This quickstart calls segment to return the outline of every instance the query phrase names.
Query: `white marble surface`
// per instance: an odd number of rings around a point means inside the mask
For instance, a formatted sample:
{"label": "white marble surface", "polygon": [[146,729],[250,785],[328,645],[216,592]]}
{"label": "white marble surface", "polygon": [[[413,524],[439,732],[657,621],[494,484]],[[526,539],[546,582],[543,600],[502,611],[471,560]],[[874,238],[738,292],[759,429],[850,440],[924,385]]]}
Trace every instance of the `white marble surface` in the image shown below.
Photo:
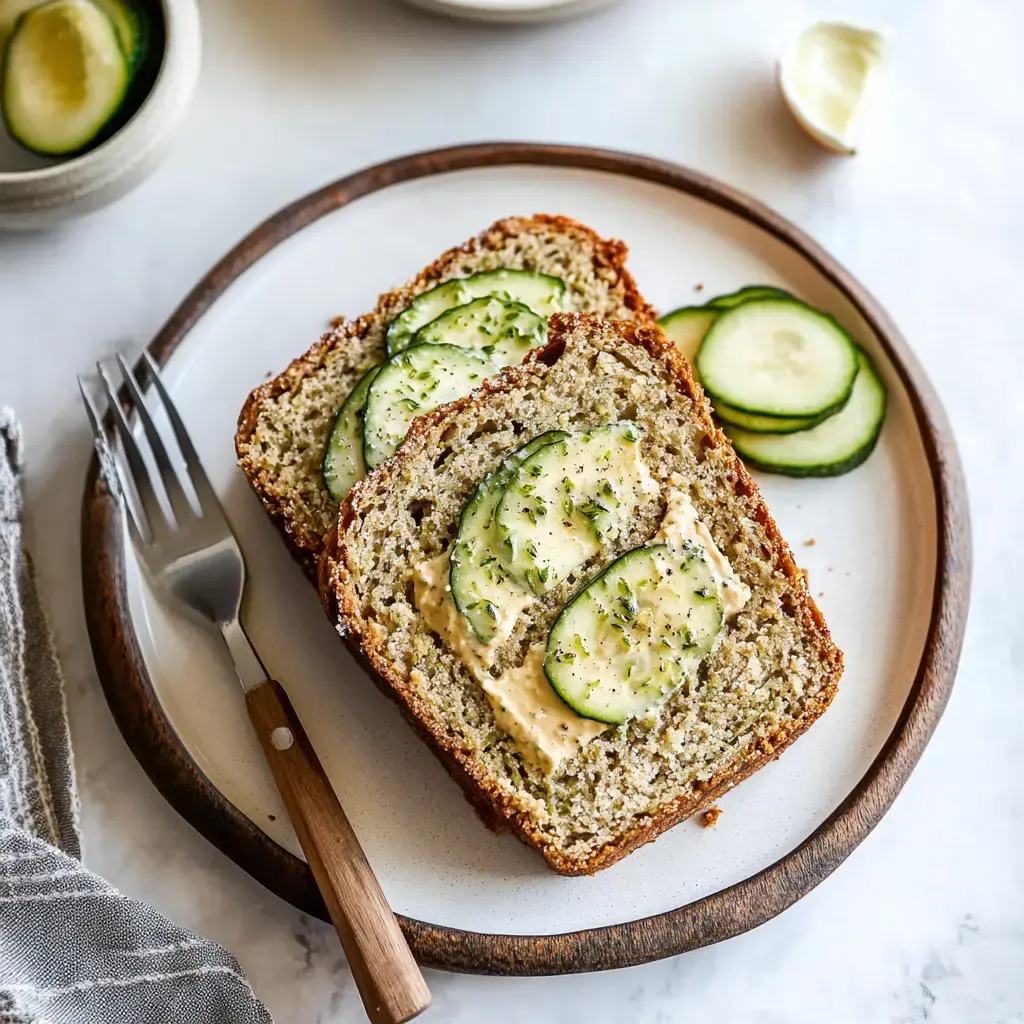
{"label": "white marble surface", "polygon": [[803,225],[871,287],[899,321],[947,404],[967,469],[976,529],[973,607],[960,678],[945,717],[917,772],[883,823],[831,879],[780,918],[745,937],[668,962],[587,978],[505,980],[430,974],[437,1021],[552,1022],[917,1022],[997,1024],[1024,1020],[1024,636],[1017,582],[1024,570],[1019,524],[1024,514],[1023,402],[1024,154],[1024,8],[1010,0],[918,0],[897,6],[878,0],[847,0],[845,16],[897,28],[893,60],[863,153],[852,161],[826,157],[789,124],[772,91],[772,60],[791,31],[827,11],[809,2],[635,0],[583,22],[539,29],[496,30],[441,22],[380,0],[207,0],[203,7],[206,57],[198,101],[176,153],[147,184],[115,208],[51,234],[0,237],[0,401],[16,405],[28,435],[30,529],[67,673],[90,865],[125,890],[234,949],[280,1024],[361,1020],[357,997],[331,932],[262,890],[176,817],[133,761],[111,720],[95,679],[80,605],[77,509],[89,444],[73,378],[102,354],[144,343],[200,274],[258,220],[298,194],[377,159],[449,142],[505,137],[610,145],[683,161],[749,190]]}

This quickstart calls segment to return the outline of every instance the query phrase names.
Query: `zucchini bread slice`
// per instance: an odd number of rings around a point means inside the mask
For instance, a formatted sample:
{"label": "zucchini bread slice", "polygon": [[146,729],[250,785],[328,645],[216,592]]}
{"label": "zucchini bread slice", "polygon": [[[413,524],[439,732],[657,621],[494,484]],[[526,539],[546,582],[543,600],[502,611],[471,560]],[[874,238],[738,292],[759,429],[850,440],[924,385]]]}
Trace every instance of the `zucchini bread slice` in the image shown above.
{"label": "zucchini bread slice", "polygon": [[[843,660],[755,484],[712,419],[710,406],[688,365],[655,325],[605,321],[586,314],[557,314],[550,319],[550,344],[469,395],[416,420],[400,452],[355,486],[343,504],[320,561],[321,595],[330,618],[385,693],[395,699],[493,829],[514,831],[562,874],[588,874],[602,869],[707,805],[779,754],[823,713],[835,694]],[[639,428],[639,456],[655,484],[611,545],[525,606],[488,670],[493,678],[526,665],[571,597],[622,553],[652,541],[664,524],[671,494],[684,495],[748,597],[725,624],[694,678],[647,711],[611,727],[583,719],[591,730],[572,755],[544,765],[498,721],[507,708],[493,702],[488,678],[423,618],[422,568],[450,553],[464,507],[479,483],[511,454],[546,431],[584,431],[625,421]]]}
{"label": "zucchini bread slice", "polygon": [[501,268],[532,271],[561,278],[567,287],[561,304],[569,311],[587,311],[609,318],[653,320],[655,311],[644,302],[625,266],[627,247],[620,241],[603,239],[590,229],[569,218],[542,214],[527,218],[513,217],[498,221],[475,238],[447,252],[407,284],[379,297],[375,310],[353,321],[341,321],[281,374],[253,390],[240,413],[235,443],[239,464],[298,561],[314,579],[323,539],[336,517],[337,505],[325,489],[321,469],[327,438],[342,402],[365,372],[385,357],[385,331],[392,320],[420,293],[450,279]]}

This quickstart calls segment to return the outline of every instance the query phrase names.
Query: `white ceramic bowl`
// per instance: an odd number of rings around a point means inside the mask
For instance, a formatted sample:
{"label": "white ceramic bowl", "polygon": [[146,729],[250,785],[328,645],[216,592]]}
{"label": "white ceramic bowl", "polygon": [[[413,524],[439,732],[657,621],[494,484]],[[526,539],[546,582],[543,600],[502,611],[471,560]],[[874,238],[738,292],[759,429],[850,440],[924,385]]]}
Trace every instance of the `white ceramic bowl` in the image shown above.
{"label": "white ceramic bowl", "polygon": [[413,4],[434,13],[480,21],[515,24],[556,20],[592,12],[618,1],[616,0],[407,0]]}
{"label": "white ceramic bowl", "polygon": [[185,114],[197,85],[201,56],[199,16],[196,0],[161,0],[165,33],[164,55],[154,85],[130,121],[108,140],[83,155],[33,169],[0,171],[0,229],[39,229],[93,211],[124,195],[158,165]]}

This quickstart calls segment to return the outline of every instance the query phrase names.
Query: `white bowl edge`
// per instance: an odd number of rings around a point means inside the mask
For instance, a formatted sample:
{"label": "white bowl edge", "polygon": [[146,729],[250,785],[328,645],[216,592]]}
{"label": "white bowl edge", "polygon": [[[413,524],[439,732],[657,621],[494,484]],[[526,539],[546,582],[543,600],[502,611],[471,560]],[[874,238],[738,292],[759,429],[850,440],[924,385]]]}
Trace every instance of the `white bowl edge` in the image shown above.
{"label": "white bowl edge", "polygon": [[38,229],[96,210],[129,192],[158,165],[187,112],[197,84],[201,61],[201,36],[197,0],[162,0],[165,39],[163,61],[151,91],[130,121],[103,144],[79,157],[37,170],[0,173],[0,229]]}

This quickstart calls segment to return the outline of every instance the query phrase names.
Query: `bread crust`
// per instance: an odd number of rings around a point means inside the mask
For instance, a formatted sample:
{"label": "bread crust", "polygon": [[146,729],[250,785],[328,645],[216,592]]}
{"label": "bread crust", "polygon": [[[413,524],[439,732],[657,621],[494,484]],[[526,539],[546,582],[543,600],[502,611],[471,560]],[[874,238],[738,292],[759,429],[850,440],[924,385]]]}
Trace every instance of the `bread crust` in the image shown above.
{"label": "bread crust", "polygon": [[[836,693],[843,662],[842,653],[835,647],[823,618],[756,485],[711,415],[711,408],[688,363],[656,325],[623,321],[614,323],[620,337],[643,348],[666,367],[677,389],[694,400],[695,413],[707,435],[707,443],[728,452],[735,492],[753,501],[754,515],[768,536],[773,567],[788,578],[798,601],[794,612],[820,662],[821,691],[819,697],[807,699],[802,716],[789,728],[765,737],[729,770],[696,787],[696,793],[667,804],[585,859],[570,857],[548,843],[528,813],[498,787],[468,749],[453,736],[440,714],[417,694],[386,657],[384,631],[361,615],[356,578],[346,545],[339,541],[338,526],[330,532],[323,547],[318,574],[322,601],[331,622],[381,690],[399,704],[402,712],[438,757],[489,826],[496,831],[510,831],[537,849],[553,869],[562,875],[588,875],[608,867],[678,823],[700,811],[779,755],[825,711]],[[471,406],[486,404],[489,395],[522,387],[540,363],[554,361],[563,350],[567,333],[605,323],[587,314],[556,314],[549,322],[549,346],[532,354],[521,366],[509,368],[473,393],[415,420],[400,451],[354,487],[339,509],[339,525],[345,530],[359,519],[361,505],[375,492],[387,490],[417,446],[423,445],[436,427]]]}
{"label": "bread crust", "polygon": [[302,380],[321,371],[332,351],[343,345],[358,345],[395,305],[407,305],[414,296],[443,279],[458,261],[488,249],[499,248],[504,241],[519,234],[543,227],[557,232],[581,235],[594,245],[599,265],[613,269],[624,288],[626,305],[639,321],[654,322],[657,313],[643,298],[625,265],[628,249],[624,242],[613,239],[604,239],[588,227],[568,217],[548,214],[536,214],[530,218],[511,217],[498,220],[479,235],[447,251],[422,271],[410,282],[380,296],[374,310],[351,321],[340,320],[303,355],[293,360],[283,372],[252,390],[240,412],[235,438],[235,447],[238,463],[293,555],[315,584],[317,577],[317,564],[325,538],[305,527],[294,513],[294,498],[266,479],[249,447],[262,411],[267,403],[298,387]]}

